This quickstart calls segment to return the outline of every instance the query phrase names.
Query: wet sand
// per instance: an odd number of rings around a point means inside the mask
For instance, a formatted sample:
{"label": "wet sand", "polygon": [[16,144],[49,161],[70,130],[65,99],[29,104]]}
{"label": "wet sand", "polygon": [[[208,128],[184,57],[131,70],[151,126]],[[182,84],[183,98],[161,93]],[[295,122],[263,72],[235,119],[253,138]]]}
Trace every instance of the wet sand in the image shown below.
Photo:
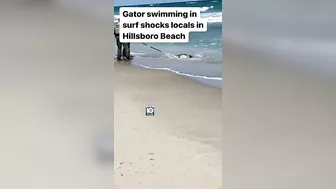
{"label": "wet sand", "polygon": [[[195,189],[212,188],[220,188],[222,179],[221,152],[221,90],[202,85],[192,80],[166,72],[139,68],[123,63],[115,64],[115,120],[115,188],[160,188],[164,189],[169,188],[180,189],[191,188]],[[155,116],[145,116],[145,109],[146,105],[154,105],[156,109]]]}

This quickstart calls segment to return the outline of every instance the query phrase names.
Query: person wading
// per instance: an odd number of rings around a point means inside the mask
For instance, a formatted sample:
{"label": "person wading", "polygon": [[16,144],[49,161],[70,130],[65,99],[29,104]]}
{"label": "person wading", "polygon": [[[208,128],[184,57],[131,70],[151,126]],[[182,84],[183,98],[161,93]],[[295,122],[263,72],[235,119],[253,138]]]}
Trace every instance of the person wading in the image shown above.
{"label": "person wading", "polygon": [[122,60],[121,55],[122,52],[123,54],[123,55],[127,60],[131,60],[132,56],[131,58],[130,51],[130,43],[121,43],[120,40],[119,30],[120,24],[120,18],[119,18],[117,23],[116,24],[114,28],[114,34],[116,39],[117,47],[117,60]]}

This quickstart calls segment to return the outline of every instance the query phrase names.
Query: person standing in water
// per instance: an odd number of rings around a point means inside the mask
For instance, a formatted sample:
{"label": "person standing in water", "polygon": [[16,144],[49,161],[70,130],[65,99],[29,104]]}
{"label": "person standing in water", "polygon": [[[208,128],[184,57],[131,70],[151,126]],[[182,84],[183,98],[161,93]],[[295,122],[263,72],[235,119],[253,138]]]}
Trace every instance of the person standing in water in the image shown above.
{"label": "person standing in water", "polygon": [[117,47],[117,60],[122,60],[121,55],[122,52],[123,54],[123,56],[128,60],[130,60],[132,58],[130,54],[130,43],[121,43],[120,40],[119,30],[120,24],[120,18],[119,18],[117,23],[116,24],[114,28],[114,34],[116,39]]}

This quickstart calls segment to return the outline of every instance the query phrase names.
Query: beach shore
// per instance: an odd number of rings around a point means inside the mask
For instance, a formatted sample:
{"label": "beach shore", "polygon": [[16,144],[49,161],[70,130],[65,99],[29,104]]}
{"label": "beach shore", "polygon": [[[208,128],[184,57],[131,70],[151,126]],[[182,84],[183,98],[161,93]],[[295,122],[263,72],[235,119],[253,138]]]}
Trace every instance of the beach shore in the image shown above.
{"label": "beach shore", "polygon": [[[115,106],[114,122],[115,142],[115,177],[115,188],[137,188],[141,189],[154,188],[166,189],[170,188],[179,189],[191,188],[195,189],[214,188],[221,188],[222,177],[221,150],[221,89],[213,88],[198,83],[190,79],[167,72],[150,70],[132,66],[126,63],[116,63],[115,68],[115,94],[114,98]],[[146,105],[155,105],[155,116],[145,116],[145,109]]]}

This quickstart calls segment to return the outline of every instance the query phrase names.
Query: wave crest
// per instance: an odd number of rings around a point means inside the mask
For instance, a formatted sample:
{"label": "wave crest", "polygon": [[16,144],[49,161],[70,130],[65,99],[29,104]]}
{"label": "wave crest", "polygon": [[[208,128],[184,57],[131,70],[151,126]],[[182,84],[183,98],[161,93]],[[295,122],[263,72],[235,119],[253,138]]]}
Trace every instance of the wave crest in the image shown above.
{"label": "wave crest", "polygon": [[[206,19],[208,23],[222,23],[222,12],[214,12],[210,13],[201,13],[201,18],[202,18]],[[119,15],[114,15],[114,23],[116,23],[120,17]]]}

